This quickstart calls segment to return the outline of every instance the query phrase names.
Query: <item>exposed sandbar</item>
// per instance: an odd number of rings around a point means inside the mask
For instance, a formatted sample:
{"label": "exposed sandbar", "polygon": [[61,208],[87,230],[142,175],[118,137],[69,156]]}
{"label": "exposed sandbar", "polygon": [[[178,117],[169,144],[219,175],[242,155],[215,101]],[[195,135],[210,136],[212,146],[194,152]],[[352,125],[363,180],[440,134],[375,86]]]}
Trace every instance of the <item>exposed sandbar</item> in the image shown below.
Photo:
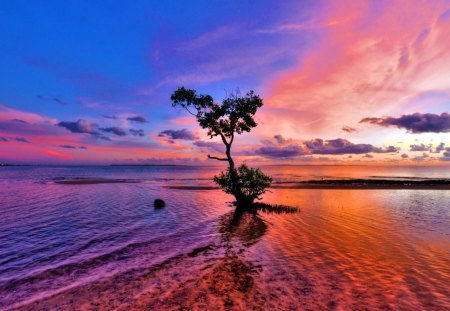
{"label": "exposed sandbar", "polygon": [[293,189],[339,189],[358,190],[377,189],[381,190],[386,189],[401,190],[405,189],[418,190],[450,190],[450,180],[444,179],[408,180],[366,179],[349,179],[344,180],[313,180],[291,183],[277,183],[271,186],[272,188]]}
{"label": "exposed sandbar", "polygon": [[74,179],[70,180],[58,180],[53,182],[57,184],[77,185],[81,185],[100,184],[121,183],[138,183],[142,182],[140,180],[130,179]]}

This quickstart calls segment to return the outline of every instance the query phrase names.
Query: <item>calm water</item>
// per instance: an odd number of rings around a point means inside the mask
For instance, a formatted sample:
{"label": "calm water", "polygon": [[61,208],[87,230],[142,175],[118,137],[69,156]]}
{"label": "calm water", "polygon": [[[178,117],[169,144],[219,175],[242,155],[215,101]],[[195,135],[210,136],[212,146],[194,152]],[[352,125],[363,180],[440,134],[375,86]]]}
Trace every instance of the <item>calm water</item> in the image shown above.
{"label": "calm water", "polygon": [[[264,202],[298,206],[301,212],[293,214],[235,214],[229,204],[232,198],[218,190],[176,190],[164,187],[174,185],[211,185],[210,179],[220,168],[170,167],[1,167],[0,172],[0,308],[48,309],[177,309],[188,306],[198,309],[250,309],[375,310],[450,310],[450,190],[325,190],[275,189],[265,195]],[[450,167],[425,167],[274,166],[262,168],[279,182],[332,178],[450,178]],[[139,183],[79,185],[56,184],[57,180],[75,178],[111,178],[136,179]],[[155,198],[165,199],[167,207],[158,211],[152,207]]]}

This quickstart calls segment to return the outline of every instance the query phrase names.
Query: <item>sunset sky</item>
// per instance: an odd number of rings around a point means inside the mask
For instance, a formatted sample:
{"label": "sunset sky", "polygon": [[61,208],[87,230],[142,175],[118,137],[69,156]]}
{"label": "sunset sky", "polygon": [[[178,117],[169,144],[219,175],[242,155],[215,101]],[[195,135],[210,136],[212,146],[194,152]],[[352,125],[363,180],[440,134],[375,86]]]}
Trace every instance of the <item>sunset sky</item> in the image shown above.
{"label": "sunset sky", "polygon": [[179,85],[195,89],[220,101],[226,93],[238,89],[243,93],[252,89],[264,99],[264,107],[255,115],[259,127],[238,137],[232,149],[238,160],[253,163],[344,164],[449,165],[450,158],[450,1],[429,0],[377,1],[125,1],[98,1],[17,1],[2,2],[0,13],[0,162],[23,164],[218,164],[213,160],[206,160],[206,154],[220,154],[224,149],[220,141],[211,141],[185,111],[171,107],[170,95]]}

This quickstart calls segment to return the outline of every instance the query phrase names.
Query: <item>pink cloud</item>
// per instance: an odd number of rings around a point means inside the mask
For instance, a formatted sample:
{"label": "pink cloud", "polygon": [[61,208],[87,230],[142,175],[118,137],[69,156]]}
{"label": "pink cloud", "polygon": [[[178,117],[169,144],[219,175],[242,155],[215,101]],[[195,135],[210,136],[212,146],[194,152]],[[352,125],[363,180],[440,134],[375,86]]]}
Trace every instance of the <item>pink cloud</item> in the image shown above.
{"label": "pink cloud", "polygon": [[[310,51],[293,70],[287,71],[268,85],[269,95],[266,99],[267,107],[289,109],[293,111],[308,111],[311,115],[298,121],[288,119],[284,127],[294,129],[303,136],[314,135],[329,137],[340,130],[343,124],[355,124],[363,117],[398,113],[407,111],[410,101],[427,92],[441,92],[450,96],[450,73],[447,68],[450,63],[450,19],[442,15],[449,6],[440,1],[416,1],[373,2],[334,1],[323,14],[322,20],[335,20],[333,27],[328,27],[318,48]],[[271,132],[280,125],[276,118],[267,117]]]}

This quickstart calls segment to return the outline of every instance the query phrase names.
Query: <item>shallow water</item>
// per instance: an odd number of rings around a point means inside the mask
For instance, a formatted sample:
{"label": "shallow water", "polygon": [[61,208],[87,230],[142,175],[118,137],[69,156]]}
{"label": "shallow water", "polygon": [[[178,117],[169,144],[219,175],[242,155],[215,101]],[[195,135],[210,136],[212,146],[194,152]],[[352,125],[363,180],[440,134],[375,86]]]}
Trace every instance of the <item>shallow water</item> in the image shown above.
{"label": "shallow water", "polygon": [[[300,207],[300,212],[293,214],[234,214],[228,202],[233,199],[218,190],[188,191],[164,187],[178,185],[190,186],[211,185],[210,177],[221,168],[175,167],[1,167],[0,176],[0,309],[24,308],[77,309],[127,308],[177,309],[181,307],[193,307],[199,309],[326,309],[441,310],[450,308],[450,190],[329,190],[275,189],[265,195],[264,202]],[[272,166],[262,168],[278,182],[328,178],[450,178],[450,167],[425,167]],[[68,185],[54,183],[60,179],[95,178],[134,179],[140,183]],[[152,204],[155,198],[164,198],[168,207],[156,211]]]}

